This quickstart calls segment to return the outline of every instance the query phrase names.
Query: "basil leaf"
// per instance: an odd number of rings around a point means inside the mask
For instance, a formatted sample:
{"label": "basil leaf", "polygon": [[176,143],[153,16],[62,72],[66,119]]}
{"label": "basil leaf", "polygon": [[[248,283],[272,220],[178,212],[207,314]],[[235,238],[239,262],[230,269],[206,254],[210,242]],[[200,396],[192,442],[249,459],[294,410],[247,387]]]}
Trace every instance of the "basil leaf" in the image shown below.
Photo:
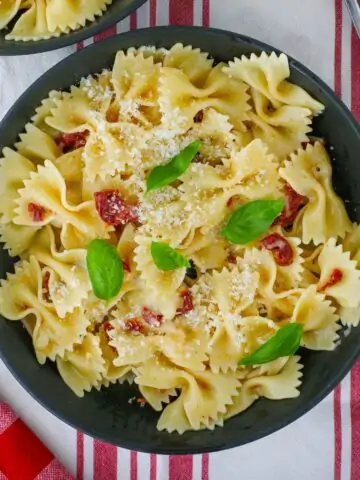
{"label": "basil leaf", "polygon": [[255,200],[247,203],[241,206],[233,213],[225,226],[220,233],[229,241],[234,244],[245,244],[256,239],[266,232],[283,209],[285,202],[282,198],[278,200]]}
{"label": "basil leaf", "polygon": [[191,143],[185,148],[167,164],[155,167],[150,173],[147,179],[147,188],[146,193],[165,186],[171,183],[180,177],[187,169],[193,159],[199,151],[201,142],[198,140]]}
{"label": "basil leaf", "polygon": [[94,294],[99,298],[104,300],[108,300],[116,296],[119,292],[123,283],[124,274],[122,261],[115,248],[102,239],[96,239],[91,241],[87,248],[87,255],[86,259],[88,272]]}
{"label": "basil leaf", "polygon": [[152,242],[151,247],[151,254],[155,264],[160,270],[164,271],[168,271],[173,270],[184,267],[190,267],[190,262],[186,258],[168,245],[164,243],[160,242]]}
{"label": "basil leaf", "polygon": [[299,347],[302,338],[303,326],[297,323],[291,323],[284,326],[277,331],[275,335],[253,353],[243,358],[239,361],[239,365],[251,366],[252,365],[258,365],[270,362],[280,357],[293,355]]}

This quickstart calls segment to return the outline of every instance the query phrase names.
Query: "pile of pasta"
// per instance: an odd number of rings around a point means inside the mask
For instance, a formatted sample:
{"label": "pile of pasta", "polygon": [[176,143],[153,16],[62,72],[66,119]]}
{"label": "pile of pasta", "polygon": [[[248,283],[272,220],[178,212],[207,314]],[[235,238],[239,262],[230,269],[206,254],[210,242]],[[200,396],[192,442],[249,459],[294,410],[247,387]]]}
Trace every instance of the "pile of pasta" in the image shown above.
{"label": "pile of pasta", "polygon": [[112,2],[112,0],[32,0],[0,0],[0,30],[5,29],[14,18],[20,13],[19,17],[10,32],[5,37],[7,40],[26,41],[46,39],[59,36],[64,33],[68,33],[73,30],[83,27],[87,21],[94,21],[96,16],[101,16],[103,13]]}
{"label": "pile of pasta", "polygon": [[[161,412],[157,429],[180,432],[214,427],[248,408],[258,398],[280,399],[298,397],[302,366],[299,355],[284,356],[260,365],[239,365],[239,360],[264,344],[283,326],[295,322],[303,325],[302,346],[312,350],[332,350],[338,345],[340,322],[349,327],[359,324],[360,258],[360,228],[350,221],[343,204],[332,188],[332,167],[323,143],[310,138],[312,117],[321,114],[324,107],[301,88],[289,82],[289,64],[285,54],[264,53],[216,64],[204,51],[176,43],[170,50],[147,47],[118,52],[112,69],[84,79],[68,92],[52,91],[38,109],[14,148],[4,148],[0,172],[0,237],[10,255],[20,257],[13,272],[0,285],[0,314],[12,321],[21,320],[31,336],[38,362],[54,361],[62,378],[77,396],[124,380],[137,383],[142,401]],[[291,262],[285,265],[258,239],[242,246],[233,244],[219,234],[228,217],[239,206],[256,199],[285,199],[284,212],[265,235],[276,233],[291,249]],[[125,276],[121,291],[109,301],[99,300],[92,290],[86,265],[86,248],[93,239],[103,239],[115,246],[124,263]],[[147,175],[154,167],[165,164],[193,141],[200,140],[200,150],[184,174],[171,184],[145,194]],[[164,242],[192,261],[197,275],[188,276],[186,267],[163,272],[154,263],[149,247],[154,240]],[[115,192],[134,212],[119,225],[108,223],[96,199],[106,192]],[[336,282],[328,280],[341,270]]]}

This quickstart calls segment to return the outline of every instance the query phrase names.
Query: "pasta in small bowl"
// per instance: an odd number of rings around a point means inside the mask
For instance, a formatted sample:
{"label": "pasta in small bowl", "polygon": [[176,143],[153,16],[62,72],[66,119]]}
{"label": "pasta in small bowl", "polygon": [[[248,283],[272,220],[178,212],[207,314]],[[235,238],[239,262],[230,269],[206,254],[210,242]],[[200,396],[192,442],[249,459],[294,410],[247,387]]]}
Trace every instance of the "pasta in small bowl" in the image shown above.
{"label": "pasta in small bowl", "polygon": [[[0,166],[0,228],[3,262],[0,299],[0,353],[11,370],[35,397],[64,420],[90,434],[121,446],[160,453],[192,453],[216,450],[249,442],[288,424],[320,401],[344,376],[359,354],[360,286],[360,235],[356,176],[346,174],[356,168],[360,134],[356,121],[323,83],[296,62],[260,43],[225,32],[192,28],[158,29],[115,37],[68,58],[30,88],[27,95],[17,103],[0,127],[0,144],[4,145]],[[71,84],[73,64],[81,65],[75,84]],[[340,118],[343,125],[341,134],[336,127]]]}
{"label": "pasta in small bowl", "polygon": [[99,33],[114,25],[127,16],[145,2],[144,0],[23,0],[1,0],[0,5],[0,55],[17,55],[37,53],[64,47],[74,44]]}

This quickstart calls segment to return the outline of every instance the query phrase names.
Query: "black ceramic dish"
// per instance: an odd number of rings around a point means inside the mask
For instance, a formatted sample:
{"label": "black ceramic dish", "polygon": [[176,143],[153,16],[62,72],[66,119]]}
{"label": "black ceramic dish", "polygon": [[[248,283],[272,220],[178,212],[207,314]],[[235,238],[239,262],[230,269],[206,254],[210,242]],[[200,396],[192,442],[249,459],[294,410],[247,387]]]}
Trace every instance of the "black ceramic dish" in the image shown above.
{"label": "black ceramic dish", "polygon": [[[63,420],[90,435],[120,446],[136,450],[169,454],[197,453],[220,450],[245,444],[269,434],[289,424],[312,408],[326,396],[346,374],[359,356],[360,350],[360,328],[354,328],[334,352],[321,352],[301,351],[305,371],[299,398],[280,401],[260,400],[243,413],[225,423],[224,427],[211,431],[189,432],[181,436],[156,431],[156,422],[159,415],[149,407],[141,408],[135,403],[129,404],[128,399],[139,394],[136,386],[117,385],[99,392],[94,391],[79,400],[63,382],[52,364],[40,367],[35,358],[30,338],[19,322],[11,322],[0,319],[0,352],[4,361],[18,380],[41,404]],[[153,45],[166,48],[177,42],[193,45],[209,52],[217,60],[229,60],[236,56],[273,49],[257,41],[237,34],[211,29],[176,27],[163,27],[124,34],[93,45],[73,55],[60,63],[40,78],[17,102],[0,125],[0,148],[13,145],[36,108],[51,89],[66,89],[85,75],[99,72],[105,67],[111,67],[116,51],[132,46]],[[360,222],[360,211],[356,210],[360,202],[360,169],[358,158],[360,147],[360,128],[348,110],[322,81],[298,62],[291,59],[292,81],[303,87],[326,106],[326,112],[315,121],[315,134],[325,138],[329,145],[333,145],[334,167],[334,183],[339,194],[348,201],[347,206],[352,219]],[[2,278],[12,268],[12,261],[3,250],[0,257]]]}
{"label": "black ceramic dish", "polygon": [[95,21],[91,22],[87,22],[85,26],[77,30],[71,31],[70,33],[44,40],[23,42],[21,41],[5,40],[5,37],[12,27],[15,22],[13,20],[8,27],[8,29],[0,30],[0,56],[10,56],[34,54],[57,49],[75,44],[101,32],[114,25],[141,6],[147,0],[113,0],[113,3],[109,6],[102,16],[96,17]]}

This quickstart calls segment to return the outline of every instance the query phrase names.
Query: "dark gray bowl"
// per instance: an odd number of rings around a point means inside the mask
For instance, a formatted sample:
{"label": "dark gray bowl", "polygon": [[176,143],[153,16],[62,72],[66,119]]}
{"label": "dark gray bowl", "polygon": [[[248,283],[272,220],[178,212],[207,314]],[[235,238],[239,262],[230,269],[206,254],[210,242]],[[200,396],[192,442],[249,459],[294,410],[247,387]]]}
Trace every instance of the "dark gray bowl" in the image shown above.
{"label": "dark gray bowl", "polygon": [[[17,379],[42,405],[64,421],[94,437],[130,449],[167,454],[185,454],[215,451],[242,445],[265,436],[291,423],[319,403],[343,379],[360,354],[360,328],[354,328],[334,352],[314,352],[305,350],[301,352],[304,365],[304,373],[301,395],[295,399],[276,401],[261,399],[245,412],[226,422],[224,427],[211,431],[189,432],[181,436],[156,431],[157,414],[150,407],[140,408],[136,403],[128,404],[128,398],[138,395],[137,387],[128,385],[117,385],[99,392],[94,391],[79,400],[63,382],[52,364],[41,367],[37,363],[29,336],[19,322],[11,322],[0,319],[0,355]],[[153,45],[166,48],[177,42],[193,45],[211,53],[216,60],[230,60],[235,56],[274,49],[253,39],[225,31],[192,27],[162,27],[142,30],[113,37],[84,49],[61,62],[44,75],[19,99],[0,125],[0,148],[13,145],[36,108],[51,89],[66,89],[85,75],[99,72],[105,67],[111,67],[116,51],[132,46]],[[294,60],[290,60],[293,80],[326,105],[326,112],[315,121],[315,134],[324,137],[333,148],[332,153],[337,160],[334,164],[334,183],[339,194],[348,201],[347,206],[352,219],[360,222],[360,211],[356,209],[360,202],[360,131],[359,126],[346,107],[323,82],[306,68]],[[3,250],[0,257],[1,276],[12,270],[12,261]]]}
{"label": "dark gray bowl", "polygon": [[107,9],[101,17],[96,17],[95,21],[91,22],[87,22],[85,26],[79,29],[63,35],[44,40],[23,42],[21,41],[5,40],[5,36],[15,23],[14,19],[11,23],[8,30],[0,30],[0,56],[10,56],[34,54],[57,49],[75,44],[92,36],[101,32],[114,25],[134,11],[147,1],[145,0],[113,0],[113,3]]}

